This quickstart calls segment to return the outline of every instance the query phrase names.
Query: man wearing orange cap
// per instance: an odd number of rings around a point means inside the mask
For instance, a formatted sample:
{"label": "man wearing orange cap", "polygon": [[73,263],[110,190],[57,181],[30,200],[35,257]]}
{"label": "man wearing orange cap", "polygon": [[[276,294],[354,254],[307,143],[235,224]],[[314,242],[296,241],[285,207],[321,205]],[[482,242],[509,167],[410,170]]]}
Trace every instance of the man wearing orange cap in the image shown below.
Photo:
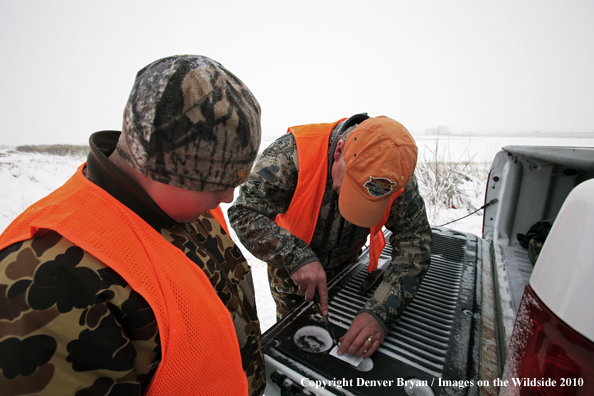
{"label": "man wearing orange cap", "polygon": [[339,353],[368,357],[377,349],[414,297],[430,264],[431,230],[414,173],[417,157],[417,148],[413,138],[402,124],[385,116],[369,118],[366,114],[359,114],[332,123],[303,125],[289,128],[288,132],[265,149],[255,165],[249,180],[240,189],[240,195],[229,211],[230,222],[240,240],[253,255],[267,262],[271,292],[277,306],[277,319],[281,318],[306,300],[311,301],[317,291],[323,315],[328,313],[327,280],[355,261],[370,236],[370,272],[376,268],[379,253],[385,244],[381,230],[383,226],[391,231],[392,258],[377,289],[356,317],[341,341]]}

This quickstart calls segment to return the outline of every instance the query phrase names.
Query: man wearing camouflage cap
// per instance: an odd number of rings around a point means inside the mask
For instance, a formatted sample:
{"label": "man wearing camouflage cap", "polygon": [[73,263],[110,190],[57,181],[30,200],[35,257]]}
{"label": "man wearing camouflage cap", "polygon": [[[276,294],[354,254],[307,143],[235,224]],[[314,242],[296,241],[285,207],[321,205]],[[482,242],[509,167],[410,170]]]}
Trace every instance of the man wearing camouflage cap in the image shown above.
{"label": "man wearing camouflage cap", "polygon": [[240,195],[228,212],[231,224],[240,240],[253,255],[267,262],[271,292],[277,306],[277,319],[282,318],[305,300],[311,301],[317,291],[320,299],[322,313],[328,316],[328,300],[327,281],[344,268],[354,262],[371,234],[369,272],[375,275],[379,254],[385,244],[382,231],[383,225],[391,231],[392,258],[377,289],[356,317],[343,337],[338,353],[368,357],[375,352],[415,295],[430,264],[431,229],[428,222],[423,199],[420,195],[414,173],[417,157],[417,148],[413,138],[402,124],[385,116],[369,118],[366,114],[358,114],[332,123],[303,125],[289,128],[288,132],[266,148],[257,162],[248,182],[240,188]]}
{"label": "man wearing camouflage cap", "polygon": [[178,395],[212,394],[231,395],[262,395],[265,387],[264,363],[250,267],[228,234],[219,204],[232,201],[234,188],[246,181],[258,151],[261,136],[259,104],[248,88],[222,65],[204,56],[173,56],[153,62],[138,73],[124,112],[123,132],[98,132],[90,136],[91,151],[87,161],[68,182],[21,214],[0,237],[0,349],[2,353],[0,383],[9,394]]}

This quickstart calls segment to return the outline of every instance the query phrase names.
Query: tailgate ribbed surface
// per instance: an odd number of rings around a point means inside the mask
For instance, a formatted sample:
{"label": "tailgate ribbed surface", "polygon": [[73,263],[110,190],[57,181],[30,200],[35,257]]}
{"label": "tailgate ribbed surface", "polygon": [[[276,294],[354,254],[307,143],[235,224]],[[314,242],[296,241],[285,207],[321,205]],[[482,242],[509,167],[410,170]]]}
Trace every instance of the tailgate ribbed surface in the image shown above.
{"label": "tailgate ribbed surface", "polygon": [[[463,273],[462,262],[464,241],[437,235],[434,238],[434,249],[441,254],[432,256],[432,264],[415,298],[403,314],[401,321],[388,335],[378,351],[409,364],[434,376],[441,377],[445,364],[454,322],[454,316]],[[358,312],[373,293],[377,285],[363,296],[359,295],[359,288],[367,276],[364,267],[332,300],[329,311],[332,322],[346,330]],[[384,251],[384,258],[389,259],[390,249],[388,245]]]}
{"label": "tailgate ribbed surface", "polygon": [[[350,380],[372,381],[395,380],[401,378],[425,381],[435,395],[467,395],[471,388],[438,385],[438,378],[447,381],[476,380],[475,362],[478,355],[477,347],[480,343],[480,286],[477,282],[477,268],[482,267],[478,256],[479,242],[475,236],[437,227],[433,231],[433,242],[430,267],[419,290],[414,299],[404,312],[398,325],[393,328],[372,358],[374,366],[372,370],[365,372],[358,371],[348,364],[325,353],[308,353],[297,347],[292,338],[297,329],[307,325],[323,326],[321,318],[312,303],[305,303],[266,332],[263,338],[264,353],[280,364],[305,377],[319,380],[343,378]],[[338,338],[345,334],[354,318],[373,294],[377,285],[364,295],[360,295],[360,287],[367,275],[368,252],[364,252],[359,259],[329,282],[329,314],[331,324]],[[352,385],[341,389],[332,387],[332,392],[336,394],[379,395],[408,395],[407,390],[402,387],[372,388],[357,385],[356,381]],[[389,243],[380,256],[379,268],[391,261],[391,249]]]}

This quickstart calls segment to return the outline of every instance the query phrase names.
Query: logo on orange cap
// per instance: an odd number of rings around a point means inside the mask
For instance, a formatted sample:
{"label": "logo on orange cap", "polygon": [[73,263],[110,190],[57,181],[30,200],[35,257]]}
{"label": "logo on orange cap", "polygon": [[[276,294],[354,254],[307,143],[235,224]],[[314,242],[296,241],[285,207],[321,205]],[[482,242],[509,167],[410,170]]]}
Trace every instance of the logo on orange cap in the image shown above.
{"label": "logo on orange cap", "polygon": [[370,194],[375,197],[381,197],[390,194],[396,184],[389,179],[385,178],[376,178],[370,175],[370,180],[366,182],[363,186],[367,189]]}

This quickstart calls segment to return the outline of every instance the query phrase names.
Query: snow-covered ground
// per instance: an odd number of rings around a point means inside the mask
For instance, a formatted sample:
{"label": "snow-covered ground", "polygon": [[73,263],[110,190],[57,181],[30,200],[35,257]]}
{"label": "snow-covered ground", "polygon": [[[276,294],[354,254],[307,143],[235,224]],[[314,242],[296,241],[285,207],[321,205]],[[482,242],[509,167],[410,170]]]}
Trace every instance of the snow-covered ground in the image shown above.
{"label": "snow-covered ground", "polygon": [[[38,154],[20,153],[9,147],[0,147],[0,230],[4,230],[9,223],[24,209],[62,184],[85,159]],[[547,135],[532,134],[521,136],[506,135],[492,136],[479,135],[459,136],[440,136],[438,141],[436,135],[425,135],[415,136],[419,149],[419,160],[431,159],[437,146],[438,155],[454,161],[472,161],[474,167],[483,169],[485,175],[495,154],[502,147],[510,145],[586,146],[594,148],[594,133],[585,138],[574,135],[564,135],[558,138]],[[266,264],[254,257],[240,245],[253,270],[254,276],[259,317],[264,331],[275,323],[275,305],[268,289]],[[466,208],[454,209],[440,209],[429,207],[427,210],[435,214],[432,218],[432,225],[440,225],[468,214]],[[481,236],[482,217],[480,213],[446,226]],[[475,207],[480,207],[484,201],[485,179],[469,184],[467,193]],[[263,141],[261,148],[266,147],[271,141]],[[223,209],[225,213],[229,205],[224,205]],[[236,239],[231,229],[233,239]]]}

